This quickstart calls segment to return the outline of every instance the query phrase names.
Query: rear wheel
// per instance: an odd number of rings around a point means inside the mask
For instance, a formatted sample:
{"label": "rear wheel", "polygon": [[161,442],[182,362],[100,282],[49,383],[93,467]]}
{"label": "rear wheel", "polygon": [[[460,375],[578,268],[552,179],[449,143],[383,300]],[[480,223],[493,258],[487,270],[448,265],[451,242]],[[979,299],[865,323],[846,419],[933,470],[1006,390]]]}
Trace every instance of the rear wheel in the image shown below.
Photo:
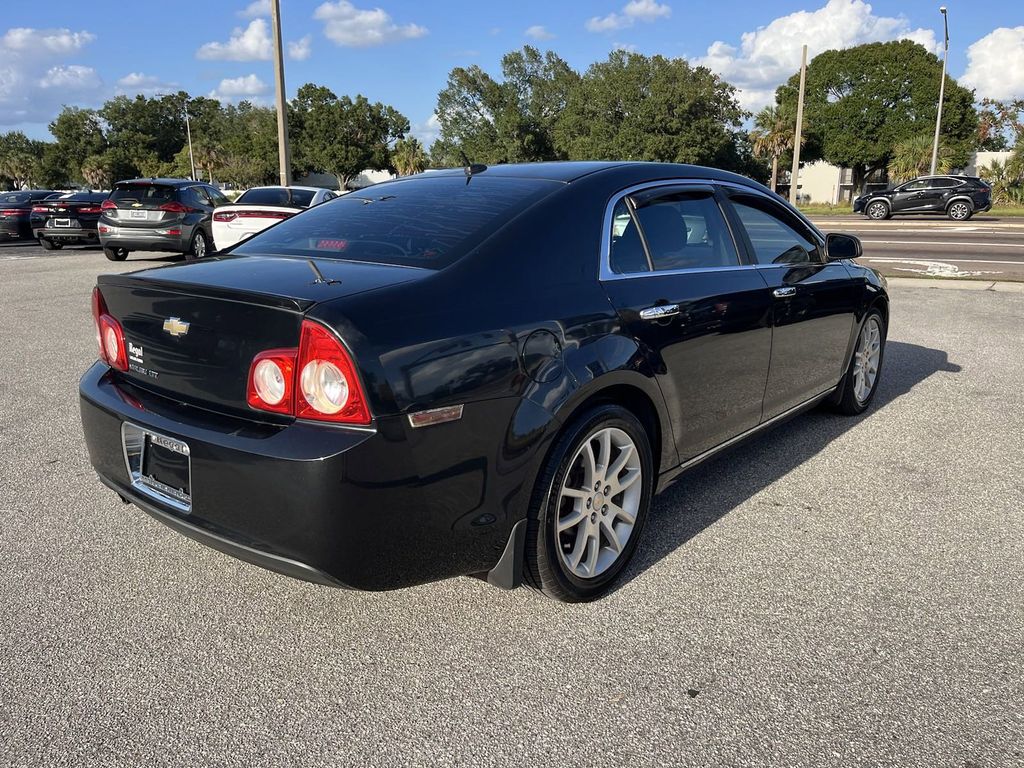
{"label": "rear wheel", "polygon": [[643,426],[631,412],[617,405],[604,405],[592,409],[575,421],[556,443],[536,487],[527,530],[525,574],[527,583],[550,597],[569,603],[596,599],[610,588],[634,554],[651,502],[655,472],[649,438]]}
{"label": "rear wheel", "polygon": [[888,219],[890,215],[890,210],[888,205],[881,201],[873,201],[867,206],[866,213],[869,218],[876,220],[881,220]]}
{"label": "rear wheel", "polygon": [[44,250],[59,250],[63,247],[62,243],[55,242],[39,236],[38,241]]}
{"label": "rear wheel", "polygon": [[957,221],[965,221],[969,219],[973,213],[970,206],[966,202],[958,201],[951,204],[947,210],[947,215],[949,219]]}
{"label": "rear wheel", "polygon": [[107,259],[113,261],[124,261],[127,257],[129,253],[128,249],[111,247],[104,247],[103,250]]}
{"label": "rear wheel", "polygon": [[874,397],[880,376],[886,339],[886,328],[880,310],[872,308],[868,313],[862,325],[850,364],[842,384],[842,395],[836,406],[837,411],[847,415],[856,415],[865,411]]}
{"label": "rear wheel", "polygon": [[185,254],[187,260],[192,260],[204,258],[209,251],[209,242],[205,232],[201,229],[197,228],[190,244],[189,251]]}

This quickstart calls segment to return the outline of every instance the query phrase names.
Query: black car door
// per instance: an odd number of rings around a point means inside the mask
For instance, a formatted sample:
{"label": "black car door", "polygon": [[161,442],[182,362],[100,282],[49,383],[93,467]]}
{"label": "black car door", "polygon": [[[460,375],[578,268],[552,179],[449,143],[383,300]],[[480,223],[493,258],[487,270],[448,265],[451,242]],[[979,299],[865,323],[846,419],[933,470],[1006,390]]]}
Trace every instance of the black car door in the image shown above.
{"label": "black car door", "polygon": [[766,285],[772,306],[772,341],[771,362],[764,398],[764,419],[769,419],[835,386],[843,376],[860,292],[849,272],[841,262],[825,262],[821,238],[800,217],[776,201],[758,193],[733,190],[729,192],[729,211]]}
{"label": "black car door", "polygon": [[922,192],[927,186],[928,182],[925,180],[916,180],[895,189],[892,198],[892,212],[905,212],[915,210],[921,207],[921,198]]}
{"label": "black car door", "polygon": [[638,340],[664,394],[680,459],[685,461],[758,424],[770,355],[770,301],[756,267],[744,264],[713,187],[704,183],[651,186],[620,198],[610,207],[605,236],[609,243],[602,269],[603,286],[629,333]]}

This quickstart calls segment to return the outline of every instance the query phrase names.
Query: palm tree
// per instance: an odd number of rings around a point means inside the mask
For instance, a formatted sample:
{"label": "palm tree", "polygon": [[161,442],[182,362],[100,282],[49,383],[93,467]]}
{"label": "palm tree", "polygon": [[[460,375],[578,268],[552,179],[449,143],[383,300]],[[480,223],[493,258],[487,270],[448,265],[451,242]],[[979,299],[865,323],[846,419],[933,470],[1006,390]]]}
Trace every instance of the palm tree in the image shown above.
{"label": "palm tree", "polygon": [[[781,106],[768,105],[755,115],[754,128],[750,134],[752,140],[754,154],[759,157],[772,157],[772,167],[770,187],[775,192],[778,178],[778,159],[794,148],[795,118],[789,110]],[[806,141],[806,137],[801,135],[801,147]]]}
{"label": "palm tree", "polygon": [[37,160],[31,155],[25,152],[13,152],[0,158],[0,176],[10,178],[15,188],[19,189],[31,186],[32,177],[38,165]]}
{"label": "palm tree", "polygon": [[109,188],[111,184],[111,175],[109,163],[106,158],[100,155],[91,155],[84,160],[81,169],[82,178],[91,189],[100,190],[104,190]]}
{"label": "palm tree", "polygon": [[392,150],[391,157],[392,164],[400,176],[405,176],[423,172],[427,168],[428,160],[426,152],[422,144],[414,136],[404,139],[399,139]]}
{"label": "palm tree", "polygon": [[[887,167],[890,180],[894,182],[907,181],[929,173],[930,169],[933,145],[933,136],[923,133],[911,137],[896,145]],[[952,154],[948,146],[940,140],[936,169],[936,173],[947,174],[952,170]]]}

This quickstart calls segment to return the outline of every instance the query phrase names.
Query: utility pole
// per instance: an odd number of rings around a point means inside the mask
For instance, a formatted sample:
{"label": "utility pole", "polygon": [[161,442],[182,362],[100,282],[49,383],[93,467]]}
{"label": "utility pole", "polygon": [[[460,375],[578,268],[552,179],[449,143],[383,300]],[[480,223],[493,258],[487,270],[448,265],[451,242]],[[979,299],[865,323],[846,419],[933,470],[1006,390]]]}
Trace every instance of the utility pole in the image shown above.
{"label": "utility pole", "polygon": [[797,202],[798,179],[799,173],[799,162],[802,134],[802,126],[807,60],[807,46],[805,43],[802,50],[802,60],[800,72],[800,79],[796,122],[794,136],[793,159],[790,186],[790,203],[795,206]]}
{"label": "utility pole", "polygon": [[932,153],[930,168],[930,175],[936,175],[937,158],[941,126],[942,114],[944,95],[944,88],[947,66],[949,45],[948,24],[947,8],[941,5],[940,10],[943,17],[944,27],[944,52],[942,72],[942,77],[940,86],[936,125]]}
{"label": "utility pole", "polygon": [[287,122],[287,110],[285,96],[284,63],[283,56],[280,11],[280,0],[271,0],[272,19],[275,54],[275,76],[278,131],[278,143],[280,167],[280,182],[282,186],[290,186],[291,182],[290,169],[290,157]]}
{"label": "utility pole", "polygon": [[187,102],[184,108],[184,112],[186,125],[189,149],[189,155],[191,170],[191,179],[196,182],[196,171],[190,127],[190,121],[189,114],[187,110]]}

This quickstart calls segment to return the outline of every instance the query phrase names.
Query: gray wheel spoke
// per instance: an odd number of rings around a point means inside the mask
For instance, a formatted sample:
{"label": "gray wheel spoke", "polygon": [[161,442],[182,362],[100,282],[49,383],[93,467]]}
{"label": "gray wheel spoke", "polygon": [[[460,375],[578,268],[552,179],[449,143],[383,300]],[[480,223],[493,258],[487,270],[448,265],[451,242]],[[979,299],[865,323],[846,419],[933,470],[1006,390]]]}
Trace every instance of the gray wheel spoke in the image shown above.
{"label": "gray wheel spoke", "polygon": [[606,519],[602,519],[601,526],[612,550],[617,554],[621,553],[622,549],[622,544],[612,522]]}
{"label": "gray wheel spoke", "polygon": [[610,465],[611,449],[611,432],[608,430],[603,430],[599,435],[599,455],[597,458],[598,464],[598,468],[601,473],[600,478],[603,479],[607,476],[607,471]]}
{"label": "gray wheel spoke", "polygon": [[612,520],[616,519],[620,519],[631,525],[635,523],[635,516],[634,514],[615,504],[609,504],[609,508],[608,515]]}
{"label": "gray wheel spoke", "polygon": [[612,496],[616,496],[623,491],[627,490],[637,482],[641,478],[641,473],[639,469],[634,469],[627,472],[623,477],[614,479],[611,483],[612,487]]}
{"label": "gray wheel spoke", "polygon": [[587,573],[591,576],[596,575],[596,569],[600,547],[599,537],[595,533],[587,538],[587,558],[584,567]]}
{"label": "gray wheel spoke", "polygon": [[560,518],[557,523],[557,530],[561,532],[580,524],[588,517],[588,513],[580,502],[573,511]]}
{"label": "gray wheel spoke", "polygon": [[634,450],[633,446],[630,445],[621,450],[619,455],[611,466],[606,476],[607,480],[616,480],[633,454]]}
{"label": "gray wheel spoke", "polygon": [[589,538],[586,526],[581,524],[577,530],[576,540],[573,549],[568,558],[574,570],[579,568],[581,560],[586,551]]}

